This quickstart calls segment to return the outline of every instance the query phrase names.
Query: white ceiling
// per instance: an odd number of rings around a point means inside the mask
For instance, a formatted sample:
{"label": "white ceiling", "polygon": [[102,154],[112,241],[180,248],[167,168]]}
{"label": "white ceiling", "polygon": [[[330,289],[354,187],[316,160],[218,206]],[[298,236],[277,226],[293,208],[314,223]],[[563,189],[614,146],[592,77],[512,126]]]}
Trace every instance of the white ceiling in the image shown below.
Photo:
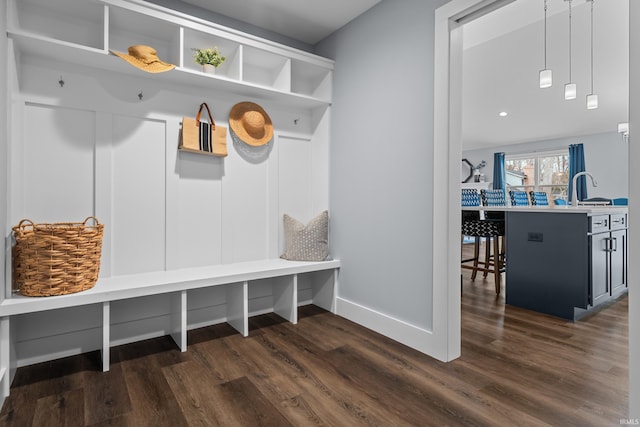
{"label": "white ceiling", "polygon": [[[568,3],[563,0],[548,0],[548,25],[547,64],[553,71],[554,86],[545,90],[538,87],[538,71],[544,67],[543,46],[543,0],[518,0],[464,26],[465,51],[463,57],[463,148],[467,149],[616,131],[618,122],[628,121],[629,39],[629,0],[594,0],[594,92],[598,94],[600,107],[595,110],[586,110],[586,96],[590,90],[589,1],[573,0],[572,33],[572,79],[578,86],[578,98],[572,101],[564,101],[563,88],[568,79]],[[312,45],[316,43],[375,5],[381,0],[183,0],[190,3]],[[497,116],[500,111],[509,112],[506,118]]]}
{"label": "white ceiling", "polygon": [[[569,31],[568,26],[568,3],[562,0],[549,0],[549,13],[547,23],[547,65],[553,72],[553,87],[546,89],[538,88],[538,73],[544,66],[544,12],[542,0],[519,0],[464,26],[465,48],[463,56],[463,148],[467,149],[616,131],[618,122],[628,121],[629,41],[629,0],[595,0],[594,7],[594,91],[599,96],[599,109],[586,110],[586,96],[590,91],[590,3],[580,0],[573,0],[572,27],[572,80],[578,85],[578,98],[571,101],[564,101],[564,84],[568,82]],[[503,110],[509,113],[504,119],[497,114]]]}
{"label": "white ceiling", "polygon": [[183,0],[189,3],[215,12],[280,34],[313,45],[340,28],[378,3],[381,0]]}

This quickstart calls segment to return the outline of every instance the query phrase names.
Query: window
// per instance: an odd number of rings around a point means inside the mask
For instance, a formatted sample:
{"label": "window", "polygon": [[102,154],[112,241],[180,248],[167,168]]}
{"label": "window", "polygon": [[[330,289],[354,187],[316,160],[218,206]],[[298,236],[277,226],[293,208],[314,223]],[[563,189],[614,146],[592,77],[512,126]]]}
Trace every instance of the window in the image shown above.
{"label": "window", "polygon": [[532,153],[505,156],[506,186],[508,190],[543,191],[547,193],[549,200],[560,199],[567,200],[569,176],[569,158],[568,149],[555,151]]}

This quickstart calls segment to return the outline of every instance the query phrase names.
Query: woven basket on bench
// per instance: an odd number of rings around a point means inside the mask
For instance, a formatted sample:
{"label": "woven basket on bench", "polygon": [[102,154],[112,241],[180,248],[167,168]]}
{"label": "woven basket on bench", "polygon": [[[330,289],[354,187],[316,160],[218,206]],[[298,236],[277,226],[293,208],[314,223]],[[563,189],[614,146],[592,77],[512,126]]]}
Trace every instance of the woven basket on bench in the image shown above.
{"label": "woven basket on bench", "polygon": [[[26,218],[13,228],[15,243],[13,250],[13,276],[21,294],[28,296],[50,296],[74,293],[89,289],[95,285],[99,275],[103,230],[103,225],[94,217],[88,217],[83,223],[68,223],[36,224]],[[88,220],[93,220],[96,225],[87,225]]]}

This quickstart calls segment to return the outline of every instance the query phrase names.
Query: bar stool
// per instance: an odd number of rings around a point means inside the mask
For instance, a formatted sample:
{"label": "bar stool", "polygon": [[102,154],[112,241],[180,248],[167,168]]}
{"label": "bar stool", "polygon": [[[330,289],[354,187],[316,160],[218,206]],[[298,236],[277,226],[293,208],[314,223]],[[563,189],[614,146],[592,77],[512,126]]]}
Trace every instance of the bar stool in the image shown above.
{"label": "bar stool", "polygon": [[[481,203],[480,195],[477,189],[461,189],[461,207],[479,207]],[[466,259],[462,258],[461,263],[471,262],[473,261],[475,266],[477,266],[479,258],[480,237],[474,236],[466,236],[467,237],[474,237],[474,254],[472,258]],[[469,211],[463,210],[461,214],[463,226],[466,221],[474,221],[480,219],[480,211]],[[461,237],[461,251],[465,238],[464,230],[462,230]],[[463,277],[461,273],[461,293],[463,289]],[[472,280],[475,280],[476,270],[474,270],[472,274]]]}
{"label": "bar stool", "polygon": [[[504,268],[504,243],[505,229],[504,212],[486,212],[486,219],[480,219],[478,212],[463,211],[461,235],[475,238],[473,258],[461,260],[461,268],[472,269],[471,281],[474,281],[478,271],[483,271],[485,278],[489,272],[494,274],[496,294],[500,295],[501,283],[501,273]],[[504,192],[500,190],[480,190],[484,206],[505,206]],[[472,190],[466,194],[463,188],[463,206],[479,206],[480,199],[477,195],[477,190]],[[480,267],[480,242],[482,238],[486,238],[485,258]],[[490,215],[492,214],[502,214],[502,220],[499,215]],[[491,246],[493,246],[493,257],[491,253]],[[472,262],[472,266],[466,264]],[[472,192],[476,191],[475,197]]]}
{"label": "bar stool", "polygon": [[[505,192],[501,189],[482,189],[481,192],[481,197],[483,206],[487,206],[502,207],[506,206]],[[504,212],[499,212],[503,216],[504,218]]]}
{"label": "bar stool", "polygon": [[509,195],[512,207],[513,206],[529,206],[529,198],[526,192],[525,191],[511,190],[510,189],[509,194]]}
{"label": "bar stool", "polygon": [[[486,189],[480,191],[481,195],[482,205],[485,206],[506,207],[506,198],[504,190],[500,189]],[[505,220],[505,214],[503,210],[498,211],[485,211],[484,217],[486,220],[501,221],[504,226]],[[500,251],[494,251],[494,253],[504,257],[505,249],[505,240],[504,235],[493,238],[501,241],[500,247]],[[488,243],[485,247],[486,259],[490,263],[494,262],[492,254],[491,256],[491,247]],[[483,277],[487,277],[489,271],[484,271]]]}
{"label": "bar stool", "polygon": [[[481,201],[479,192],[475,189],[462,189],[461,206],[464,207],[478,207],[481,205]],[[480,220],[480,210],[462,210],[462,221],[463,223],[468,220]],[[475,237],[474,250],[479,250],[480,237]],[[463,244],[465,235],[461,234],[462,242]],[[475,236],[468,236],[466,237],[473,237]]]}
{"label": "bar stool", "polygon": [[549,206],[549,204],[546,192],[536,191],[530,191],[529,194],[531,201],[531,205],[536,206]]}

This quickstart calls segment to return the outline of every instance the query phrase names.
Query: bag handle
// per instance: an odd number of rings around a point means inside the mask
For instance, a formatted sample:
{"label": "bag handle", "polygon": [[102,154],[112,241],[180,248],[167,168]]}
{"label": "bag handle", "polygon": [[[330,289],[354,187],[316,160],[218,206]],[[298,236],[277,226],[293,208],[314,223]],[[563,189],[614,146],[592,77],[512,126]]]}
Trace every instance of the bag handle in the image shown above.
{"label": "bag handle", "polygon": [[200,120],[203,107],[205,107],[208,113],[210,119],[210,123],[212,127],[212,130],[216,131],[215,130],[215,123],[213,117],[209,108],[207,104],[206,103],[202,103],[198,111],[196,118],[196,126],[200,126]]}

